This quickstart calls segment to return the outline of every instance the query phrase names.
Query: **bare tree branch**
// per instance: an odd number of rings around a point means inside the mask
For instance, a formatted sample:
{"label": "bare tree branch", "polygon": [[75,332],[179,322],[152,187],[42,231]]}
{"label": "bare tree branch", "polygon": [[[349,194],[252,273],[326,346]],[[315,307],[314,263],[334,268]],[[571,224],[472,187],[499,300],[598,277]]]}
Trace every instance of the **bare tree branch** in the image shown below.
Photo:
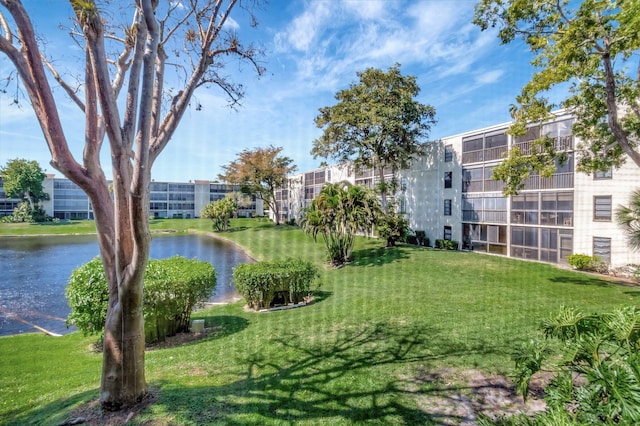
{"label": "bare tree branch", "polygon": [[84,114],[85,110],[85,106],[81,99],[77,95],[78,88],[74,89],[68,84],[64,80],[53,66],[49,60],[43,55],[41,55],[41,59],[59,85],[63,88],[72,101],[81,109]]}

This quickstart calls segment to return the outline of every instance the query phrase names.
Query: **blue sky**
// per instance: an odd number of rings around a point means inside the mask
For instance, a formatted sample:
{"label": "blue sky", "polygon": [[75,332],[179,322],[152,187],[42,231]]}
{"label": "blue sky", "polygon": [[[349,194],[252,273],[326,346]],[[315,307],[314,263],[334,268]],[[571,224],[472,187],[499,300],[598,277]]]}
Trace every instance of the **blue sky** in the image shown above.
{"label": "blue sky", "polygon": [[[494,31],[482,32],[471,23],[475,0],[290,0],[272,0],[255,13],[260,26],[252,29],[240,15],[232,23],[243,42],[251,41],[261,46],[266,54],[261,60],[268,71],[259,79],[249,68],[232,61],[227,69],[235,81],[245,86],[246,95],[239,110],[230,110],[221,90],[196,91],[196,102],[202,105],[202,110],[188,110],[173,139],[154,165],[153,178],[159,181],[215,180],[223,164],[229,164],[242,149],[272,145],[284,147],[283,154],[292,158],[300,171],[317,167],[322,159],[314,159],[310,154],[313,140],[322,132],[313,124],[319,108],[335,104],[334,94],[357,80],[356,72],[372,67],[386,69],[399,62],[403,74],[416,76],[421,90],[418,101],[435,106],[438,123],[430,132],[430,140],[508,121],[509,106],[531,75],[530,55],[523,42],[501,45]],[[11,105],[16,92],[13,82],[0,97],[0,165],[16,157],[37,160],[48,173],[60,174],[49,165],[49,153],[28,102],[23,99],[21,108]],[[68,22],[69,8],[64,0],[24,0],[37,29],[47,40],[47,54],[66,67],[81,63],[74,57],[79,51],[57,24]],[[59,109],[66,120],[65,129],[73,150],[79,157],[82,153],[83,119],[74,105],[60,95]],[[0,71],[4,78],[12,65],[4,59],[0,63]],[[110,164],[103,163],[106,173],[110,176]]]}

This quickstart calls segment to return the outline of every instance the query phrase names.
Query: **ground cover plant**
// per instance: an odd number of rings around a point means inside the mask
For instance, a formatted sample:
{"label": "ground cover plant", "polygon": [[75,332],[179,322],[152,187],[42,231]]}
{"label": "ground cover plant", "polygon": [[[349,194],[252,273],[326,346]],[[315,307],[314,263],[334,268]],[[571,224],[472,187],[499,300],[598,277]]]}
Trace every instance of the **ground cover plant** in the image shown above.
{"label": "ground cover plant", "polygon": [[[540,321],[567,305],[588,312],[607,312],[621,305],[637,304],[640,288],[615,284],[595,276],[542,264],[467,252],[437,250],[407,245],[383,249],[379,240],[357,238],[351,262],[338,269],[327,266],[325,246],[307,237],[299,228],[250,219],[233,220],[224,237],[243,246],[257,260],[278,260],[295,253],[319,266],[321,287],[313,304],[303,308],[260,314],[244,311],[244,302],[208,308],[194,313],[193,318],[204,319],[207,332],[199,341],[147,352],[147,376],[154,402],[137,413],[130,424],[337,424],[454,424],[468,419],[456,412],[446,414],[433,400],[451,407],[461,404],[459,397],[475,390],[464,378],[472,370],[491,377],[513,371],[512,348],[534,337]],[[0,424],[60,424],[79,414],[100,420],[98,408],[86,408],[98,398],[101,355],[89,351],[92,339],[75,333],[57,339],[36,334],[0,338]],[[151,227],[181,231],[192,228],[210,231],[209,220],[166,220]],[[444,381],[441,372],[450,372]]]}

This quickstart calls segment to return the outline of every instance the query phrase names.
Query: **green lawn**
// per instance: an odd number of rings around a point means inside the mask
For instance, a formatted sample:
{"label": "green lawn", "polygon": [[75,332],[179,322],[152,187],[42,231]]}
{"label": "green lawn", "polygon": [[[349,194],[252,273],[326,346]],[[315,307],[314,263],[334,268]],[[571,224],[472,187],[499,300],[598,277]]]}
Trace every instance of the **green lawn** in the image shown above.
{"label": "green lawn", "polygon": [[[639,301],[640,288],[616,285],[595,277],[542,264],[464,252],[449,252],[405,246],[383,250],[381,240],[358,239],[353,263],[335,270],[324,266],[324,245],[314,242],[293,226],[274,226],[265,221],[237,220],[223,236],[240,244],[256,259],[275,259],[292,255],[305,257],[322,265],[321,286],[314,303],[304,308],[260,314],[243,311],[242,302],[198,311],[193,317],[205,319],[206,327],[215,330],[205,339],[179,347],[149,351],[146,358],[147,381],[158,393],[158,400],[133,420],[141,424],[234,424],[238,425],[287,424],[438,424],[439,420],[422,399],[444,384],[424,380],[428,372],[449,369],[475,369],[506,374],[512,366],[509,355],[514,344],[532,337],[541,318],[567,304],[589,311],[599,311]],[[59,338],[31,335],[0,338],[0,424],[58,424],[66,420],[73,406],[98,398],[101,356],[88,351],[91,340],[76,333]],[[152,229],[210,230],[210,222],[198,220],[153,221]]]}

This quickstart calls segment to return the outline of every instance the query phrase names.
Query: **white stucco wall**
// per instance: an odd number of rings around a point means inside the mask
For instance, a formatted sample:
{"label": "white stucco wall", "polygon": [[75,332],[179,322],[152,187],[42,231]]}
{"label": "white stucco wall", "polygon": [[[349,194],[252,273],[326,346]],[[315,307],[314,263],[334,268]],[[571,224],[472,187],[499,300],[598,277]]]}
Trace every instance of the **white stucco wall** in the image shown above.
{"label": "white stucco wall", "polygon": [[[615,210],[621,205],[628,205],[632,191],[640,187],[640,170],[632,161],[628,161],[620,168],[612,171],[612,179],[594,179],[593,175],[576,172],[575,176],[574,209],[574,253],[593,254],[593,237],[600,237],[611,238],[611,255],[613,267],[629,264],[640,264],[640,252],[631,250],[628,245],[626,237],[622,229],[617,223],[615,217]],[[608,196],[612,197],[612,221],[594,221],[594,196]]]}
{"label": "white stucco wall", "polygon": [[[432,246],[436,239],[442,239],[444,235],[444,226],[452,226],[452,239],[461,243],[462,239],[461,212],[461,197],[462,179],[459,153],[461,149],[461,136],[456,136],[444,140],[427,143],[427,154],[414,160],[409,170],[400,172],[400,179],[406,183],[406,188],[403,195],[406,203],[405,209],[411,230],[424,230]],[[445,145],[452,145],[454,150],[453,160],[449,162],[444,162]],[[449,217],[444,215],[444,199],[452,199],[452,213]],[[452,172],[452,188],[444,188],[444,180],[445,172]]]}

